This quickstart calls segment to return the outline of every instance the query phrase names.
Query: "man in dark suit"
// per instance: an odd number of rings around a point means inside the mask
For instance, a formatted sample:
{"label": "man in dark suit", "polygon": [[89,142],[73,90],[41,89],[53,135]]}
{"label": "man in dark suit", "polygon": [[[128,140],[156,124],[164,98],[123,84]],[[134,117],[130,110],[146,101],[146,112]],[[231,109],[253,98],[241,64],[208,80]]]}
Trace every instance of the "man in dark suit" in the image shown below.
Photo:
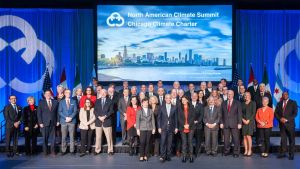
{"label": "man in dark suit", "polygon": [[242,125],[242,110],[240,101],[234,100],[234,91],[229,89],[228,94],[228,100],[222,103],[221,107],[222,109],[222,115],[220,127],[224,130],[224,154],[225,156],[229,155],[230,151],[230,138],[231,136],[234,144],[234,152],[233,157],[237,158],[239,156],[240,150],[240,138],[239,130],[241,129]]}
{"label": "man in dark suit", "polygon": [[95,155],[99,154],[101,152],[102,140],[102,134],[104,130],[104,133],[107,141],[108,147],[108,153],[109,155],[113,155],[113,148],[112,129],[112,116],[114,112],[113,108],[113,104],[111,99],[107,98],[107,91],[103,88],[100,92],[100,97],[96,101],[94,110],[96,118],[95,124],[96,126],[96,136],[95,151]]}
{"label": "man in dark suit", "polygon": [[259,86],[259,94],[255,95],[255,99],[254,99],[256,102],[257,107],[256,108],[258,109],[262,107],[262,103],[263,97],[267,97],[269,98],[269,102],[268,106],[272,108],[273,104],[272,103],[272,97],[270,93],[268,92],[270,91],[266,91],[265,88],[265,84],[263,83],[262,82]]}
{"label": "man in dark suit", "polygon": [[124,87],[117,92],[121,95],[118,97],[122,97],[123,95],[124,89],[128,89],[129,91],[129,96],[130,94],[130,90],[129,86],[128,81],[123,81],[122,85],[124,85],[122,86]]}
{"label": "man in dark suit", "polygon": [[122,144],[124,145],[128,143],[127,137],[126,124],[126,112],[127,108],[129,105],[130,104],[129,91],[128,89],[124,89],[123,92],[122,97],[120,97],[118,104],[118,108],[120,115],[120,120],[122,132]]}
{"label": "man in dark suit", "polygon": [[178,123],[177,116],[177,110],[176,106],[171,104],[171,95],[167,94],[166,96],[165,94],[165,101],[163,105],[162,105],[157,119],[158,131],[161,135],[161,142],[160,146],[161,150],[161,154],[160,161],[163,162],[166,160],[169,161],[171,160],[170,155],[171,157],[172,147],[173,135],[177,133],[178,132],[177,121]]}
{"label": "man in dark suit", "polygon": [[57,113],[58,107],[58,101],[51,99],[51,91],[47,89],[44,93],[45,100],[40,100],[37,112],[38,120],[39,125],[43,136],[43,141],[44,141],[43,145],[43,149],[44,155],[48,155],[48,151],[47,148],[49,139],[51,138],[50,143],[51,141],[51,153],[54,157],[55,153],[55,127],[59,125],[57,117],[58,117]]}
{"label": "man in dark suit", "polygon": [[[179,98],[178,93],[179,93],[181,92],[179,91],[183,89],[179,89],[178,88],[178,92],[175,92],[177,91],[175,88],[171,90],[171,104],[177,107],[176,108],[178,111],[181,107],[181,100]],[[182,156],[181,155],[182,142],[180,133],[179,132],[175,134],[174,139],[175,149],[177,158],[178,157]]]}
{"label": "man in dark suit", "polygon": [[[243,84],[243,82],[240,78],[239,80],[238,78],[237,85],[231,89],[234,91],[234,95],[237,96],[239,95],[240,91],[240,86],[244,85]],[[234,98],[237,100],[239,99]]]}
{"label": "man in dark suit", "polygon": [[201,89],[202,92],[203,90],[204,98],[205,99],[206,99],[211,95],[209,94],[213,91],[209,91],[207,88],[207,86],[206,81],[205,83],[204,81],[200,83],[200,90],[197,92],[198,94]]}
{"label": "man in dark suit", "polygon": [[[5,135],[6,143],[6,149],[7,155],[8,157],[12,157],[15,155],[19,155],[18,150],[18,137],[19,127],[21,122],[22,112],[22,108],[18,105],[16,103],[17,99],[15,95],[11,95],[9,98],[9,102],[10,102],[4,109],[4,116],[6,123],[6,130],[5,128],[6,136]],[[11,140],[13,143],[13,147],[11,150]]]}
{"label": "man in dark suit", "polygon": [[238,92],[236,96],[235,94],[235,99],[241,102],[241,103],[245,102],[245,91],[246,93],[245,86],[244,85],[240,85],[239,88],[239,94]]}
{"label": "man in dark suit", "polygon": [[287,150],[287,137],[289,141],[289,160],[293,160],[294,158],[295,144],[295,118],[297,114],[298,109],[297,104],[294,100],[289,99],[289,97],[288,92],[284,92],[282,95],[282,101],[279,102],[276,107],[275,112],[275,116],[280,122],[279,126],[280,130],[281,140],[280,154],[279,154],[278,158],[282,158],[286,156],[285,154]]}
{"label": "man in dark suit", "polygon": [[145,95],[148,99],[153,96],[159,97],[158,96],[157,92],[156,94],[155,91],[154,86],[151,82],[148,87],[148,93],[147,91]]}
{"label": "man in dark suit", "polygon": [[206,154],[209,155],[215,156],[217,155],[218,145],[218,138],[219,124],[221,119],[221,115],[222,113],[220,107],[215,106],[215,101],[213,97],[211,95],[208,99],[208,107],[207,105],[204,109],[204,113],[203,122],[205,126],[204,130],[205,132],[205,146]]}
{"label": "man in dark suit", "polygon": [[162,106],[164,102],[164,100],[165,92],[163,88],[158,88],[158,95],[157,99],[158,97],[158,102],[160,106]]}
{"label": "man in dark suit", "polygon": [[112,102],[113,107],[112,122],[112,128],[113,142],[115,145],[116,141],[116,128],[117,124],[116,126],[117,116],[118,108],[119,94],[120,93],[116,92],[113,84],[110,84],[108,88],[108,97]]}
{"label": "man in dark suit", "polygon": [[258,82],[255,78],[253,81],[253,85],[248,87],[247,91],[250,92],[252,100],[254,101],[257,95],[259,95],[259,89]]}
{"label": "man in dark suit", "polygon": [[189,83],[188,88],[190,89],[183,94],[189,98],[189,100],[191,100],[192,95],[195,91],[195,87],[193,83]]}
{"label": "man in dark suit", "polygon": [[203,105],[198,102],[198,95],[195,91],[191,96],[191,108],[190,108],[193,113],[194,111],[195,116],[194,123],[195,130],[194,134],[196,142],[195,149],[195,156],[199,155],[198,154],[201,150],[201,145],[203,137],[203,116],[204,112]]}

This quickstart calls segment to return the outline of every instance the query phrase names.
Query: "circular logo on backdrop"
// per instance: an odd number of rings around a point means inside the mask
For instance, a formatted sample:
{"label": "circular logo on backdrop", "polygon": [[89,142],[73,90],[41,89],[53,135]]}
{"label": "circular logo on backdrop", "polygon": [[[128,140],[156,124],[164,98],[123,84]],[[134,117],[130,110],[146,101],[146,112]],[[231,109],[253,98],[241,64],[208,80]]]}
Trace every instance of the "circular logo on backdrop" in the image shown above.
{"label": "circular logo on backdrop", "polygon": [[[24,37],[17,39],[10,43],[8,43],[0,37],[0,51],[4,50],[7,46],[11,46],[15,52],[17,52],[25,48],[24,54],[22,52],[21,58],[28,64],[30,64],[36,56],[38,50],[43,56],[48,66],[49,73],[51,77],[51,75],[55,65],[54,55],[50,47],[45,43],[37,38],[37,36],[34,30],[30,24],[25,20],[17,16],[11,15],[4,15],[0,17],[0,29],[9,26],[14,27],[18,29],[23,33]],[[8,84],[11,88],[21,93],[34,93],[42,90],[44,75],[41,78],[34,82],[28,83],[22,81],[16,77],[11,80]],[[0,88],[4,88],[7,84],[0,76]]]}
{"label": "circular logo on backdrop", "polygon": [[113,12],[107,19],[106,22],[108,26],[113,27],[120,27],[124,25],[125,21],[123,17],[117,12]]}
{"label": "circular logo on backdrop", "polygon": [[284,65],[288,55],[295,50],[297,57],[300,61],[300,29],[299,31],[294,39],[288,41],[283,45],[281,47],[277,53],[276,56],[274,66],[275,71],[275,75],[278,75],[278,71],[280,70],[279,78],[281,79],[282,83],[283,86],[289,90],[294,92],[296,93],[300,93],[300,83],[295,81],[291,79],[290,74],[289,76],[285,70]]}

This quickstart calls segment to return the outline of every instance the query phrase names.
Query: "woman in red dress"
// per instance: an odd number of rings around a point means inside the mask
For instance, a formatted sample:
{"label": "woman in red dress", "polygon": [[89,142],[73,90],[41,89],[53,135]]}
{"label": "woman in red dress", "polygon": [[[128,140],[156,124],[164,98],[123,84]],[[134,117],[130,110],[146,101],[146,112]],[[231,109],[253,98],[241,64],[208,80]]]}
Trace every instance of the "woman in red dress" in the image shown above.
{"label": "woman in red dress", "polygon": [[84,108],[85,102],[88,97],[91,101],[91,105],[93,108],[96,101],[96,96],[94,96],[94,92],[92,86],[91,88],[90,86],[86,88],[84,94],[81,98],[79,103],[79,107],[82,108]]}

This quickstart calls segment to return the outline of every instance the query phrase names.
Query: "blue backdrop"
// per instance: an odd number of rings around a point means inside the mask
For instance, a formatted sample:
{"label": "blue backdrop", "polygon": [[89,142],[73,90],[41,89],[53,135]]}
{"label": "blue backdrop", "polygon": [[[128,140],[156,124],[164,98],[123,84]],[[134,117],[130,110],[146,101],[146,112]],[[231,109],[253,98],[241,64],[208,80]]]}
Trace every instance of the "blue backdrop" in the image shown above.
{"label": "blue backdrop", "polygon": [[[56,93],[56,87],[60,82],[60,75],[64,67],[65,69],[69,88],[73,88],[75,75],[75,70],[76,64],[78,64],[81,80],[84,87],[90,82],[92,69],[94,60],[94,43],[93,20],[93,11],[84,9],[0,9],[0,101],[0,111],[8,102],[8,96],[12,94],[16,95],[18,104],[22,106],[26,105],[26,98],[32,95],[38,100],[41,98],[42,92],[41,93],[42,85],[41,81],[47,65],[49,65],[49,71],[53,70],[51,74],[52,86],[54,93]],[[3,118],[3,114],[0,114],[0,122]],[[18,82],[15,78],[19,78]]]}
{"label": "blue backdrop", "polygon": [[[276,71],[279,65],[281,67],[280,72],[284,87],[284,90],[289,90],[290,98],[297,101],[298,105],[300,104],[300,54],[299,50],[300,48],[298,32],[300,31],[300,10],[238,10],[236,15],[237,19],[236,24],[236,58],[238,65],[238,69],[241,74],[242,79],[247,83],[250,72],[250,63],[252,63],[255,76],[260,83],[262,81],[264,64],[265,64],[268,72],[270,86],[273,94],[276,78]],[[296,121],[298,129],[300,127],[299,112]]]}

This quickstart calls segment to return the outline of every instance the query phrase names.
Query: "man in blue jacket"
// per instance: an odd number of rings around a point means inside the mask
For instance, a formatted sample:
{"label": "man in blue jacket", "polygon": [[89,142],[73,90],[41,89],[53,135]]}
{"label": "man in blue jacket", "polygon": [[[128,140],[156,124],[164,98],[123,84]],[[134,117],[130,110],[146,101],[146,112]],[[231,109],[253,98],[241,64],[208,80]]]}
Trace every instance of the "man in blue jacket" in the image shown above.
{"label": "man in blue jacket", "polygon": [[69,132],[70,140],[70,152],[73,156],[75,154],[74,149],[74,134],[76,121],[77,109],[77,104],[75,100],[70,98],[71,96],[71,91],[68,89],[67,88],[64,92],[64,94],[65,98],[59,102],[58,113],[59,117],[59,121],[61,125],[62,139],[62,141],[61,152],[63,156],[64,154],[65,156],[67,147],[66,140],[68,134]]}

